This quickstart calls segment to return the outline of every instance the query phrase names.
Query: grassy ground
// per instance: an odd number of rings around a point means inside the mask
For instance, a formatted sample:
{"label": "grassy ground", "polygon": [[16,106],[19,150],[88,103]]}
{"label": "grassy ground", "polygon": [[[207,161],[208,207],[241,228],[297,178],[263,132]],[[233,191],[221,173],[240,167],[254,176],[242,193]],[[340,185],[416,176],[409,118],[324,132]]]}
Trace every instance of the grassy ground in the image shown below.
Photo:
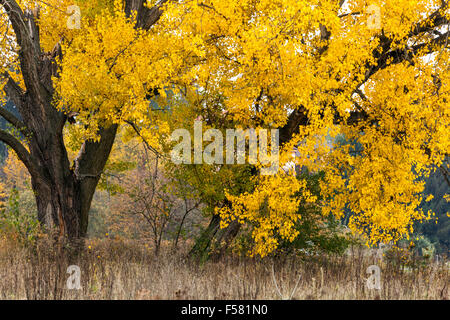
{"label": "grassy ground", "polygon": [[[207,262],[201,265],[186,259],[186,250],[182,248],[175,253],[165,249],[157,256],[145,245],[134,242],[127,242],[108,239],[87,244],[79,255],[71,255],[65,250],[54,250],[49,242],[42,241],[32,248],[22,247],[9,240],[4,239],[0,245],[0,299],[279,299],[292,297],[292,299],[449,299],[449,270],[445,263],[438,264],[434,263],[422,268],[405,268],[399,265],[379,261],[373,256],[366,254],[367,250],[356,248],[346,255],[341,257],[322,256],[305,259],[290,257],[263,260],[238,257],[227,257],[217,262]],[[381,269],[381,290],[368,290],[366,268],[376,263]],[[81,290],[69,290],[66,283],[70,275],[66,272],[69,265],[79,265],[81,272]]]}

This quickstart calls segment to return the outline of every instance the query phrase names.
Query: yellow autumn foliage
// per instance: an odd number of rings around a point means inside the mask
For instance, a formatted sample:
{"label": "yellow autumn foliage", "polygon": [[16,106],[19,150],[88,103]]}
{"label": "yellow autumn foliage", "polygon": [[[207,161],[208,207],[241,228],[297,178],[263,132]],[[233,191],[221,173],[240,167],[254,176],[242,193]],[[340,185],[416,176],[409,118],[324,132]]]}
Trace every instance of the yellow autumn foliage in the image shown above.
{"label": "yellow autumn foliage", "polygon": [[[63,55],[59,65],[60,75],[54,81],[57,91],[54,102],[61,111],[77,113],[79,136],[95,139],[99,127],[114,123],[142,123],[143,134],[155,147],[171,129],[167,121],[149,108],[148,93],[159,88],[161,103],[169,103],[168,90],[188,103],[203,103],[199,97],[216,94],[224,97],[223,108],[228,118],[246,128],[284,128],[294,110],[303,113],[307,119],[287,141],[280,156],[280,169],[276,175],[255,177],[256,186],[254,192],[228,196],[232,209],[218,209],[225,227],[233,219],[256,224],[253,232],[257,254],[264,256],[277,248],[277,235],[287,240],[296,238],[294,223],[299,217],[296,212],[299,201],[314,202],[303,182],[284,172],[281,167],[291,161],[315,171],[323,170],[326,174],[321,186],[325,200],[320,205],[324,215],[331,214],[341,217],[346,206],[352,210],[350,229],[366,234],[369,243],[395,240],[410,233],[414,222],[428,216],[418,209],[424,185],[418,178],[429,174],[431,167],[441,165],[450,147],[450,136],[448,24],[442,26],[437,34],[430,31],[437,15],[448,20],[450,16],[448,6],[440,0],[319,0],[203,0],[166,1],[161,19],[148,30],[135,29],[136,16],[125,14],[122,1],[74,1],[82,10],[81,29],[66,29],[67,8],[73,1],[46,0],[48,6],[42,5],[40,23],[43,49],[51,50],[56,43],[61,42]],[[342,135],[362,146],[360,152],[352,155],[348,145],[328,145],[324,137]],[[14,66],[16,56],[2,54],[0,66]],[[370,5],[379,7],[379,27],[368,22],[373,18]],[[0,48],[14,52],[18,50],[3,37]],[[301,156],[292,159],[291,152],[295,145]],[[351,121],[354,112],[364,115],[357,121]],[[35,1],[21,1],[23,7]],[[447,41],[438,40],[447,32]]]}

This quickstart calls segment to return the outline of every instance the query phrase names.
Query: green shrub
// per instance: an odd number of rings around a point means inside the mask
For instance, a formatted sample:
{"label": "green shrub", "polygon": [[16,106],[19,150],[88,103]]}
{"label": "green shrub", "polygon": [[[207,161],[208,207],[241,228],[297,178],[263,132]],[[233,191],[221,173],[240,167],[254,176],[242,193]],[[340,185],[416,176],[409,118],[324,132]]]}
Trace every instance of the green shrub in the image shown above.
{"label": "green shrub", "polygon": [[[312,204],[301,203],[298,209],[298,213],[302,217],[295,223],[295,228],[299,233],[295,240],[290,242],[280,237],[278,238],[279,246],[277,254],[315,255],[320,253],[339,254],[343,254],[352,244],[356,244],[357,241],[351,234],[345,226],[333,216],[324,217],[318,204],[322,199],[320,192],[320,179],[322,179],[324,174],[322,172],[313,174],[307,173],[298,174],[298,179],[306,179],[309,191],[318,198],[318,203],[311,205]],[[234,244],[235,252],[243,253],[251,250],[253,243],[251,237],[252,227],[247,228],[242,228],[239,236],[235,239]]]}
{"label": "green shrub", "polygon": [[23,210],[23,206],[21,206],[21,199],[19,191],[15,188],[13,188],[9,196],[6,207],[2,208],[0,211],[0,230],[7,232],[16,237],[21,243],[26,244],[34,241],[38,235],[40,230],[40,225],[33,210]]}

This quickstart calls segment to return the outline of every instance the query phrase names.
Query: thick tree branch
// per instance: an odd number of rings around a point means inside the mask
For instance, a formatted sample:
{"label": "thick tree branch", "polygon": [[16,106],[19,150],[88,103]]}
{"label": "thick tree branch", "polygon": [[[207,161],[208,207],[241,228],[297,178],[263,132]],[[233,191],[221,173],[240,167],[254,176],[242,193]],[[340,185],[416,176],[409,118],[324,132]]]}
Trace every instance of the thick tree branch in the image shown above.
{"label": "thick tree branch", "polygon": [[144,5],[146,1],[144,0],[125,0],[125,13],[129,16],[132,11],[137,11],[137,16],[136,27],[141,29],[148,30],[158,21],[162,14],[162,6],[170,0],[161,0],[155,5],[151,8],[149,8]]}
{"label": "thick tree branch", "polygon": [[27,89],[36,97],[41,101],[41,96],[39,76],[39,58],[41,53],[38,29],[32,12],[28,10],[24,13],[15,0],[0,0],[0,3],[4,8],[8,16],[15,34],[17,43],[20,47],[19,53],[19,57],[22,75]]}
{"label": "thick tree branch", "polygon": [[81,207],[80,216],[82,234],[86,234],[88,219],[90,205],[96,188],[108,159],[114,142],[118,127],[119,126],[115,124],[106,129],[102,128],[100,130],[100,142],[89,141],[85,141],[74,164],[74,172],[75,176],[80,183],[80,199]]}
{"label": "thick tree branch", "polygon": [[[373,66],[368,69],[365,75],[365,79],[358,85],[357,90],[372,76],[377,72],[386,68],[393,65],[408,61],[412,62],[412,60],[417,54],[421,53],[425,55],[433,52],[437,50],[441,46],[445,44],[448,39],[450,33],[446,32],[428,42],[419,44],[403,49],[398,49],[394,50],[384,49],[385,52],[377,59],[377,63]],[[421,51],[426,48],[428,50]]]}
{"label": "thick tree branch", "polygon": [[299,108],[294,110],[289,116],[286,125],[280,128],[280,135],[279,137],[281,145],[287,142],[291,139],[293,135],[297,133],[300,126],[307,126],[309,118],[308,117],[306,108],[302,106]]}
{"label": "thick tree branch", "polygon": [[[355,92],[359,91],[361,86],[369,80],[375,73],[388,67],[389,66],[412,60],[418,53],[427,54],[431,53],[439,47],[448,44],[449,31],[428,42],[422,43],[403,49],[391,50],[392,40],[382,35],[379,36],[381,40],[379,47],[372,52],[377,59],[376,64],[368,67],[364,80],[356,87]],[[408,34],[408,38],[414,37],[422,33],[432,31],[448,23],[448,20],[443,13],[448,6],[448,1],[443,1],[441,7],[434,12],[426,19],[426,23],[421,22],[412,27],[412,31]],[[283,143],[289,141],[293,134],[299,131],[297,127],[308,124],[308,118],[305,109],[302,105],[299,110],[295,110],[289,116],[287,124],[280,130],[280,141]],[[368,119],[368,114],[362,109],[356,111],[352,111],[346,122],[349,125],[353,125]],[[332,35],[322,23],[320,26],[320,36],[322,41],[328,41]],[[326,45],[319,49],[319,54],[323,54],[327,49]],[[339,123],[343,120],[337,115],[334,122]],[[339,2],[340,8],[344,4],[345,0]],[[380,47],[382,53],[379,54]]]}
{"label": "thick tree branch", "polygon": [[22,106],[23,100],[23,95],[24,95],[23,91],[20,87],[12,78],[8,72],[2,72],[4,73],[0,73],[0,82],[2,82],[6,80],[6,84],[4,85],[3,90],[6,94],[7,97],[14,103],[16,107],[20,108]]}
{"label": "thick tree branch", "polygon": [[22,133],[26,135],[26,127],[24,123],[20,120],[12,113],[3,107],[0,107],[0,116],[2,117],[12,125],[18,130]]}
{"label": "thick tree branch", "polygon": [[27,149],[23,146],[21,142],[12,135],[4,130],[0,130],[0,141],[1,141],[11,147],[16,153],[19,158],[24,164],[28,170],[31,175],[35,177],[40,177],[40,172],[38,168]]}
{"label": "thick tree branch", "polygon": [[160,18],[162,14],[162,6],[170,0],[161,0],[158,4],[153,7],[153,8],[145,10],[143,14],[143,23],[142,28],[146,30],[152,27]]}
{"label": "thick tree branch", "polygon": [[[427,54],[431,53],[441,46],[446,43],[450,32],[446,32],[448,33],[442,34],[430,41],[405,48],[404,49],[391,50],[392,39],[388,38],[382,34],[379,35],[380,43],[378,47],[373,52],[373,54],[376,59],[376,64],[371,66],[367,66],[368,69],[365,75],[365,79],[358,85],[357,89],[361,87],[367,80],[377,72],[389,66],[401,63],[405,61],[412,61],[413,57],[417,55],[422,49],[427,47],[430,49],[422,54]],[[448,19],[443,14],[444,10],[448,8],[448,2],[443,0],[442,6],[426,19],[426,23],[422,22],[415,24],[411,29],[411,31],[404,40],[406,41],[423,33],[432,31],[449,23]],[[378,52],[381,48],[381,53]]]}
{"label": "thick tree branch", "polygon": [[28,10],[25,12],[23,12],[18,3],[14,0],[0,0],[0,3],[4,8],[8,16],[14,31],[16,35],[17,42],[22,49],[27,47],[27,50],[32,49],[34,54],[39,54],[40,52],[39,36],[37,27],[34,20],[34,16],[32,12]]}
{"label": "thick tree branch", "polygon": [[418,35],[422,33],[427,32],[433,31],[437,27],[442,26],[448,24],[448,20],[445,16],[445,11],[448,7],[448,1],[442,1],[441,7],[434,12],[426,19],[426,23],[419,23],[414,26],[408,36],[410,38]]}
{"label": "thick tree branch", "polygon": [[113,125],[107,129],[101,128],[99,133],[100,137],[100,141],[96,142],[92,141],[86,141],[83,145],[75,161],[75,174],[80,178],[87,175],[93,177],[99,177],[101,174],[109,156],[118,127],[118,125]]}

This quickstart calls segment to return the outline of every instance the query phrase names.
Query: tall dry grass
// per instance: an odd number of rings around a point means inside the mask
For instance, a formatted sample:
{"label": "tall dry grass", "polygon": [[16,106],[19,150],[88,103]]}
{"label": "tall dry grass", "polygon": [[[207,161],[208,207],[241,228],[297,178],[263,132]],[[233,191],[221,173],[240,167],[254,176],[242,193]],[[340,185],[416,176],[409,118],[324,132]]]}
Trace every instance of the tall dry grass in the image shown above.
{"label": "tall dry grass", "polygon": [[[398,265],[381,263],[373,256],[367,255],[364,249],[356,248],[347,255],[339,257],[322,256],[303,259],[296,257],[285,257],[265,260],[228,256],[219,261],[199,264],[186,258],[186,250],[182,248],[175,252],[165,249],[156,257],[152,249],[140,243],[109,239],[86,243],[83,249],[76,251],[65,249],[54,249],[54,244],[47,240],[41,240],[33,247],[24,247],[4,238],[0,244],[0,299],[274,299],[287,298],[292,294],[292,299],[448,299],[449,270],[444,263],[431,265],[421,268],[406,269]],[[369,290],[366,284],[366,268],[374,263],[381,267],[381,290]],[[67,269],[69,265],[78,265],[81,270],[81,290],[67,290],[66,282],[69,276]]]}

